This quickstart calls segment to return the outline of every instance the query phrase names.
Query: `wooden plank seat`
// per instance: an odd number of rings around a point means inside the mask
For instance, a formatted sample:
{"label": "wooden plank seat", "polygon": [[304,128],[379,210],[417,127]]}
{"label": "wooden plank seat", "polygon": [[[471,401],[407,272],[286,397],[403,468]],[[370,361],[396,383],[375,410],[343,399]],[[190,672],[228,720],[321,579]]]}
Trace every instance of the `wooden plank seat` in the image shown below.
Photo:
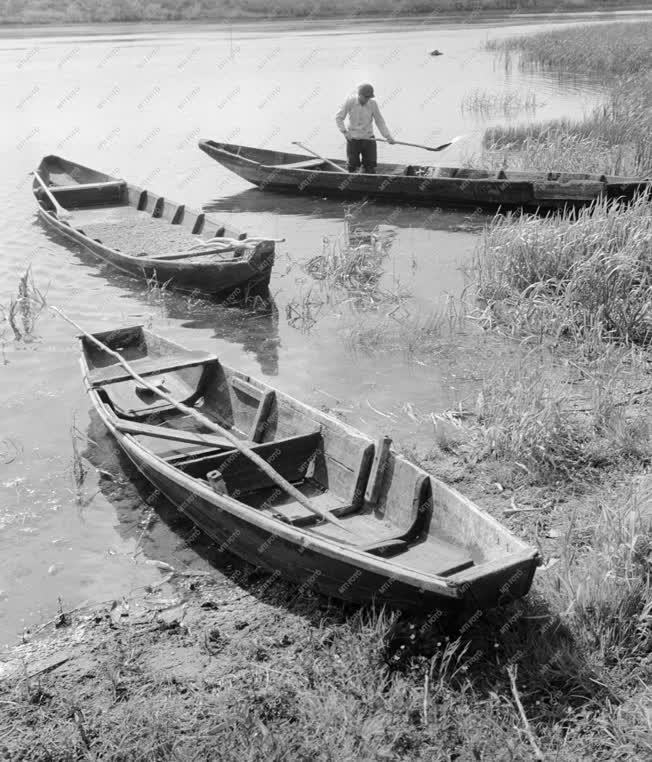
{"label": "wooden plank seat", "polygon": [[[301,528],[313,526],[324,520],[317,514],[311,511],[285,493],[275,488],[250,493],[247,498],[247,503],[281,521]],[[350,504],[337,497],[330,492],[324,492],[322,487],[310,479],[306,479],[296,486],[310,501],[312,505],[324,512],[338,517],[346,514],[353,510]]]}
{"label": "wooden plank seat", "polygon": [[119,420],[115,425],[117,429],[123,433],[133,435],[141,435],[191,444],[209,445],[213,448],[233,449],[233,444],[229,439],[210,433],[201,434],[165,426],[161,426],[126,420]]}
{"label": "wooden plank seat", "polygon": [[[141,376],[145,377],[157,374],[168,373],[184,368],[200,365],[215,359],[215,356],[209,353],[197,350],[188,350],[182,354],[176,355],[169,355],[164,358],[156,357],[147,357],[130,361],[131,368]],[[90,372],[89,377],[93,388],[132,379],[132,376],[119,362],[111,365],[94,369]]]}
{"label": "wooden plank seat", "polygon": [[324,164],[323,160],[317,159],[313,159],[309,160],[304,160],[296,162],[283,164],[269,165],[273,168],[278,169],[306,169],[315,168]]}
{"label": "wooden plank seat", "polygon": [[475,562],[467,549],[456,545],[449,541],[435,537],[429,537],[422,541],[411,545],[394,558],[394,562],[406,567],[446,577],[474,566]]}
{"label": "wooden plank seat", "polygon": [[[208,472],[215,470],[221,471],[229,494],[237,494],[240,500],[245,495],[270,488],[274,491],[279,490],[278,495],[282,494],[282,490],[246,456],[234,448],[223,452],[206,454],[184,459],[177,459],[174,465],[193,477],[205,479]],[[316,431],[312,433],[285,438],[259,444],[253,443],[249,444],[251,450],[265,460],[289,482],[300,482],[306,477],[312,456],[322,445],[321,433]],[[254,505],[257,498],[253,498]]]}
{"label": "wooden plank seat", "polygon": [[113,181],[109,181],[94,183],[49,186],[48,189],[55,194],[61,192],[77,191],[100,190],[119,190],[126,187],[127,183],[123,180],[115,180]]}
{"label": "wooden plank seat", "polygon": [[[402,553],[415,543],[421,540],[427,532],[432,508],[430,481],[427,475],[421,475],[414,481],[411,511],[402,512],[392,520],[386,515],[387,509],[380,506],[374,506],[366,502],[365,512],[353,513],[343,520],[349,533],[330,525],[316,528],[315,531],[321,535],[328,536],[351,545],[364,552],[386,556],[391,556]],[[375,476],[373,466],[367,493],[375,491],[373,483]]]}

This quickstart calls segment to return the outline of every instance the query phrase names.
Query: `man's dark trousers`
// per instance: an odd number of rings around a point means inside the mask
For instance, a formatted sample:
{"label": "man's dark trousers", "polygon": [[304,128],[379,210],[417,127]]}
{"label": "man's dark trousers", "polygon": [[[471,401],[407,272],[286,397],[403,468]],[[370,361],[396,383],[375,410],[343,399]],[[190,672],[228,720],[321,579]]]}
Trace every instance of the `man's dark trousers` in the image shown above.
{"label": "man's dark trousers", "polygon": [[375,140],[367,139],[349,139],[347,142],[347,150],[348,172],[356,172],[362,163],[363,172],[372,174],[376,172],[377,160],[377,145]]}

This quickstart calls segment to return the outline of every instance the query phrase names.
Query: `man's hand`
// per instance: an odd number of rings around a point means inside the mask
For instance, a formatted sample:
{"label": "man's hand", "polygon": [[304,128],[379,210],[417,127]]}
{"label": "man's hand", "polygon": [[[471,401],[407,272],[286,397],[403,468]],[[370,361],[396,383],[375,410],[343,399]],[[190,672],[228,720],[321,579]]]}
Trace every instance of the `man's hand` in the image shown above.
{"label": "man's hand", "polygon": [[387,142],[390,144],[395,144],[395,142],[396,142],[394,138],[390,136],[390,137],[387,138]]}

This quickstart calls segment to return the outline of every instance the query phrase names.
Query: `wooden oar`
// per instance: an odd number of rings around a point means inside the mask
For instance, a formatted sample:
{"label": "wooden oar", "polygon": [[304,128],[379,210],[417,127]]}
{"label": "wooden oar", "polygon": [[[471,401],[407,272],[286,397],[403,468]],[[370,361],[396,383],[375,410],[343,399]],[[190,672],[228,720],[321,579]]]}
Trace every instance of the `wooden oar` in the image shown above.
{"label": "wooden oar", "polygon": [[293,144],[298,146],[324,162],[335,168],[337,171],[348,174],[348,172],[344,169],[332,161],[328,159],[323,157],[310,149],[303,144],[298,141],[292,141]]}
{"label": "wooden oar", "polygon": [[70,212],[62,207],[57,201],[41,177],[37,170],[34,170],[33,174],[53,204],[58,218],[61,219],[67,219],[71,216]]}
{"label": "wooden oar", "polygon": [[[435,147],[428,146],[408,142],[398,141],[394,141],[394,144],[415,147],[434,152],[438,152],[448,147],[461,140],[466,136],[463,135],[454,137],[451,141],[448,142]],[[376,138],[376,142],[381,142],[388,143],[390,142],[384,139]]]}
{"label": "wooden oar", "polygon": [[[336,517],[312,504],[308,498],[275,470],[261,457],[230,432],[194,409],[180,402],[159,388],[149,383],[138,374],[118,352],[111,349],[93,335],[88,333],[58,308],[51,305],[52,310],[103,351],[116,358],[129,374],[143,386],[164,399],[181,412],[192,417],[204,426],[217,433],[230,441],[232,445],[253,463],[275,483],[289,495],[311,512],[319,516],[326,521],[335,525],[347,532],[351,531]],[[212,441],[206,440],[207,445],[212,446]],[[201,433],[196,436],[201,437]]]}

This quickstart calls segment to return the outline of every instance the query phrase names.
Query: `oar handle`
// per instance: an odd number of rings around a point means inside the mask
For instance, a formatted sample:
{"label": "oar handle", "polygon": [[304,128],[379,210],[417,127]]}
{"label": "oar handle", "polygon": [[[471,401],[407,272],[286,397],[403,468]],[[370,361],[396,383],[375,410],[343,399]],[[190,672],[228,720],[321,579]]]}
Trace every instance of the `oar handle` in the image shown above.
{"label": "oar handle", "polygon": [[178,410],[192,417],[204,426],[218,433],[230,441],[236,449],[249,459],[274,482],[304,507],[329,522],[349,532],[351,531],[337,518],[313,505],[309,499],[274,469],[262,458],[231,433],[193,408],[189,407],[168,394],[158,387],[149,383],[136,372],[123,357],[120,353],[110,348],[94,336],[87,332],[55,306],[50,306],[51,310],[57,314],[103,351],[116,358],[129,374],[144,387],[167,401]]}

